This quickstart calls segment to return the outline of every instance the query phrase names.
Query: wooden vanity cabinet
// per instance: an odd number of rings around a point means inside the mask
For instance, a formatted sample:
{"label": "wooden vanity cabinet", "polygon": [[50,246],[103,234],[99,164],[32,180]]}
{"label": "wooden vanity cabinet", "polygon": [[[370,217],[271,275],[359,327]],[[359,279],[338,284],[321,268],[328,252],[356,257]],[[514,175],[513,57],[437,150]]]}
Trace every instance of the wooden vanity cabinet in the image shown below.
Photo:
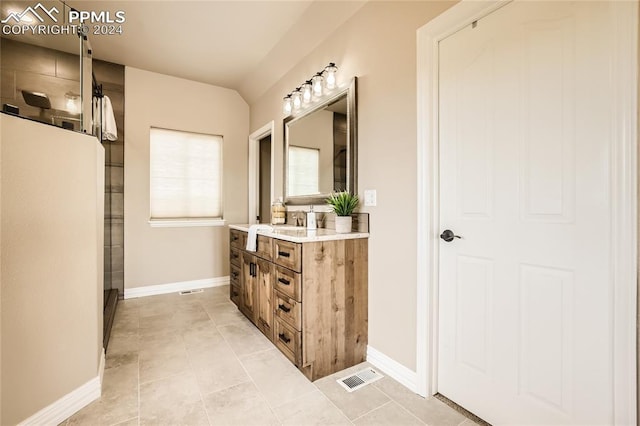
{"label": "wooden vanity cabinet", "polygon": [[[368,264],[368,240],[364,238],[296,243],[259,235],[256,253],[247,252],[244,247],[238,248],[241,260],[239,309],[312,381],[360,363],[366,359],[368,323],[367,274]],[[232,289],[234,285],[233,271],[238,257],[233,252],[234,247],[232,238],[231,271]],[[234,241],[246,241],[246,232],[232,230],[242,234]]]}

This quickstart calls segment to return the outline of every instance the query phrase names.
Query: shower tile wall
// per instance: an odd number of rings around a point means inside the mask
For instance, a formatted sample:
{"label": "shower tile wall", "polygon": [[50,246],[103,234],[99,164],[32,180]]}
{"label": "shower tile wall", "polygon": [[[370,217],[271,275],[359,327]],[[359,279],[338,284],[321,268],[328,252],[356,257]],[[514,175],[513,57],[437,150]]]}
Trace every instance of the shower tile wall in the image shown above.
{"label": "shower tile wall", "polygon": [[[61,114],[64,107],[58,95],[62,93],[79,91],[79,56],[43,47],[36,46],[0,37],[0,102],[19,106],[22,116],[37,116],[40,109],[26,105],[19,90],[26,89],[44,92],[52,96],[52,108],[47,114]],[[102,84],[104,93],[111,99],[118,131],[118,140],[113,142],[102,142],[105,149],[105,205],[104,290],[117,289],[120,297],[123,298],[124,262],[123,230],[124,212],[123,208],[124,126],[124,66],[94,59],[92,63],[97,82]]]}
{"label": "shower tile wall", "polygon": [[[63,119],[73,125],[76,131],[80,129],[80,115],[67,111],[65,93],[80,94],[80,68],[78,55],[59,51],[4,38],[0,38],[0,103],[13,105],[19,107],[21,116],[60,125]],[[37,92],[44,92],[49,97],[51,104],[51,109],[45,110],[33,106],[27,105],[21,92],[22,89]]]}
{"label": "shower tile wall", "polygon": [[117,289],[121,299],[124,295],[124,231],[123,227],[124,219],[124,171],[124,66],[93,59],[93,71],[97,80],[103,87],[103,93],[110,98],[114,112],[118,137],[116,141],[104,141],[103,145],[105,149],[105,216],[104,259],[105,264],[104,281],[104,289]]}

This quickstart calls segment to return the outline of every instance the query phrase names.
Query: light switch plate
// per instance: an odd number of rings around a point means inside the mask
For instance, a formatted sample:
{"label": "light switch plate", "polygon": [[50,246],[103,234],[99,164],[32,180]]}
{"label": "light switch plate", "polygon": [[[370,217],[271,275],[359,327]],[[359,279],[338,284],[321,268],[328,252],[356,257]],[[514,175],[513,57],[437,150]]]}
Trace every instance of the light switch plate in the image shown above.
{"label": "light switch plate", "polygon": [[377,194],[376,190],[365,190],[364,193],[364,205],[367,206],[376,206],[377,204]]}

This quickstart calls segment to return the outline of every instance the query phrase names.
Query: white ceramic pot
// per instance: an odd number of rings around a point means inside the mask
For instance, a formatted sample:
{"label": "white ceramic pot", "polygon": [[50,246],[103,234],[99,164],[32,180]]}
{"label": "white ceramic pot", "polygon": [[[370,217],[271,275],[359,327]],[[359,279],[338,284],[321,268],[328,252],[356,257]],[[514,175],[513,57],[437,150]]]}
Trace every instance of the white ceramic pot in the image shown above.
{"label": "white ceramic pot", "polygon": [[335,229],[336,233],[347,233],[351,232],[352,226],[352,217],[350,216],[336,216],[335,221]]}

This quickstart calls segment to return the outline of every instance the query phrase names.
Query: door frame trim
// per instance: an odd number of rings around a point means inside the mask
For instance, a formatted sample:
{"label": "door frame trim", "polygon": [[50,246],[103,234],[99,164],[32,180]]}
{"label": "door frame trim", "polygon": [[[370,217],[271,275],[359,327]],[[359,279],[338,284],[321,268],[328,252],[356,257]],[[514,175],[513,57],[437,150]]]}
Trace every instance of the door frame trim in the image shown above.
{"label": "door frame trim", "polygon": [[266,136],[271,135],[271,153],[270,158],[271,165],[270,182],[270,204],[274,202],[275,194],[274,169],[275,165],[274,135],[275,127],[275,121],[272,120],[249,135],[248,144],[248,224],[253,224],[257,223],[256,217],[258,213],[258,205],[257,200],[259,192],[259,141]]}
{"label": "door frame trim", "polygon": [[[611,302],[615,308],[610,321],[613,339],[613,424],[636,424],[637,412],[637,360],[636,356],[637,322],[637,211],[638,53],[638,2],[618,2],[613,9],[612,18],[615,29],[615,40],[618,47],[611,64],[613,87],[615,94],[611,103],[612,122],[611,197],[611,238],[613,274],[613,288],[611,292]],[[511,2],[507,0],[484,2],[463,0],[417,30],[417,216],[417,235],[426,237],[418,238],[417,253],[417,320],[416,353],[417,393],[425,397],[437,393],[438,339],[439,192],[438,90],[439,42],[464,27]]]}

